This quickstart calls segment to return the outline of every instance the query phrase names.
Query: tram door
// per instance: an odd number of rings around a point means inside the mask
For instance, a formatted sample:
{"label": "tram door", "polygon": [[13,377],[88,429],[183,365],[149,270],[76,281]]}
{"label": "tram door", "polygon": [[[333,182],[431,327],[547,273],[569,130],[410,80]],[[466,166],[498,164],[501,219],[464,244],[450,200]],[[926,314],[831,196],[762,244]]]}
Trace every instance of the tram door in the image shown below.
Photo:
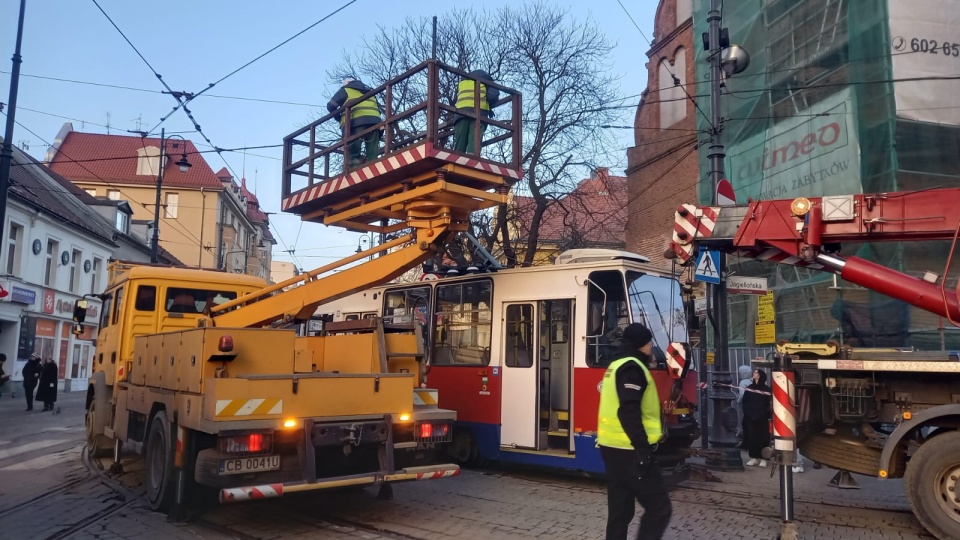
{"label": "tram door", "polygon": [[572,376],[572,355],[570,335],[572,320],[572,300],[550,300],[533,303],[517,303],[504,305],[502,396],[501,442],[502,446],[539,450],[554,450],[566,452],[571,449],[569,431]]}
{"label": "tram door", "polygon": [[538,449],[538,407],[537,390],[539,386],[539,370],[536,365],[538,342],[537,321],[534,303],[505,304],[503,317],[504,325],[502,335],[504,360],[501,377],[502,388],[501,439],[501,446],[533,449]]}

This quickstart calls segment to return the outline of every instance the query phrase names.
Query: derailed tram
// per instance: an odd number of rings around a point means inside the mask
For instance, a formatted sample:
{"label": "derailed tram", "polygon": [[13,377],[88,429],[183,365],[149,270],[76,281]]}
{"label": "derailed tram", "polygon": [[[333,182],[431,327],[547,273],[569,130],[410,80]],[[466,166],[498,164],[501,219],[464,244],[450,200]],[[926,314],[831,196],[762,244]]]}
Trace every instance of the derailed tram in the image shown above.
{"label": "derailed tram", "polygon": [[687,341],[686,316],[677,278],[649,264],[648,258],[627,252],[593,249],[568,251],[559,256],[555,265],[481,272],[467,272],[463,275],[425,273],[419,282],[381,286],[323,305],[317,313],[325,320],[348,320],[381,315],[386,323],[421,322],[425,344],[427,384],[439,391],[440,407],[458,412],[450,453],[463,464],[480,464],[489,460],[588,473],[603,473],[604,467],[596,443],[600,383],[607,366],[615,359],[620,331],[632,322],[641,322],[653,332],[654,353],[650,368],[662,405],[666,438],[657,449],[657,461],[667,469],[683,464],[692,442],[699,437],[700,428],[696,420],[697,381],[695,375],[687,376],[693,363],[671,354]]}

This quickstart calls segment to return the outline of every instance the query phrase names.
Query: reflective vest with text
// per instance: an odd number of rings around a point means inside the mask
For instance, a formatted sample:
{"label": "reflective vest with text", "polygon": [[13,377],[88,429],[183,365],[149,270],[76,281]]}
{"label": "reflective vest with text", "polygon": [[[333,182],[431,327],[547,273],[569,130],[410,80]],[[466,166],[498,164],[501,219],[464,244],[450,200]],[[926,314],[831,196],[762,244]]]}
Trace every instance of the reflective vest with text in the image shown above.
{"label": "reflective vest with text", "polygon": [[641,400],[642,421],[647,437],[648,443],[652,445],[657,443],[661,440],[663,430],[662,426],[661,409],[656,385],[648,369],[637,357],[626,357],[611,363],[604,375],[600,393],[600,403],[598,413],[598,425],[597,444],[611,448],[630,449],[634,448],[623,428],[618,416],[620,404],[616,381],[616,374],[618,369],[627,362],[636,362],[642,369],[647,382],[647,386],[643,393]]}

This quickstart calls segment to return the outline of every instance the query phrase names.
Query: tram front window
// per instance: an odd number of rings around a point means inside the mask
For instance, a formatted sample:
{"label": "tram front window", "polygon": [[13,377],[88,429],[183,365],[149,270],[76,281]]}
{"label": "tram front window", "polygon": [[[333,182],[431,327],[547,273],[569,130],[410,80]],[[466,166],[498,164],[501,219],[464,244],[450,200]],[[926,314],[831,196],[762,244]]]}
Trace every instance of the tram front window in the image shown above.
{"label": "tram front window", "polygon": [[587,334],[587,364],[592,367],[606,368],[615,360],[619,344],[619,337],[622,331],[629,323],[629,312],[623,274],[615,269],[591,272],[588,279]]}
{"label": "tram front window", "polygon": [[629,270],[626,275],[632,320],[644,324],[652,331],[654,346],[654,356],[659,366],[666,363],[665,351],[670,342],[687,342],[686,320],[678,282],[668,277],[655,276]]}

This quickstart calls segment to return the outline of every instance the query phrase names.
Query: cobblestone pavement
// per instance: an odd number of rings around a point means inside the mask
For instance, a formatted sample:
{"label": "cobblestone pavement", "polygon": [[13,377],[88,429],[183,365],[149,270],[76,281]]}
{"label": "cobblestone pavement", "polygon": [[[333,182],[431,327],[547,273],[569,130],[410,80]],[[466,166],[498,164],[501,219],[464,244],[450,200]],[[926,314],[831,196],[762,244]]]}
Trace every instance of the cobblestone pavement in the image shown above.
{"label": "cobblestone pavement", "polygon": [[[378,501],[374,489],[308,493],[271,500],[205,508],[184,523],[170,523],[165,516],[151,511],[142,500],[142,464],[138,459],[124,458],[124,475],[112,478],[82,460],[83,420],[83,395],[61,394],[61,414],[25,413],[20,400],[0,399],[0,539],[218,539],[346,539],[365,538],[450,539],[525,538],[576,539],[602,538],[605,521],[605,492],[601,481],[513,470],[466,471],[458,478],[395,485],[393,501]],[[928,539],[903,500],[902,482],[857,477],[862,489],[841,491],[826,486],[834,471],[809,469],[795,478],[796,510],[801,538],[886,539]],[[675,511],[666,539],[704,539],[775,538],[778,531],[778,479],[770,476],[770,469],[749,468],[746,472],[717,474],[722,482],[685,482],[671,493]]]}

